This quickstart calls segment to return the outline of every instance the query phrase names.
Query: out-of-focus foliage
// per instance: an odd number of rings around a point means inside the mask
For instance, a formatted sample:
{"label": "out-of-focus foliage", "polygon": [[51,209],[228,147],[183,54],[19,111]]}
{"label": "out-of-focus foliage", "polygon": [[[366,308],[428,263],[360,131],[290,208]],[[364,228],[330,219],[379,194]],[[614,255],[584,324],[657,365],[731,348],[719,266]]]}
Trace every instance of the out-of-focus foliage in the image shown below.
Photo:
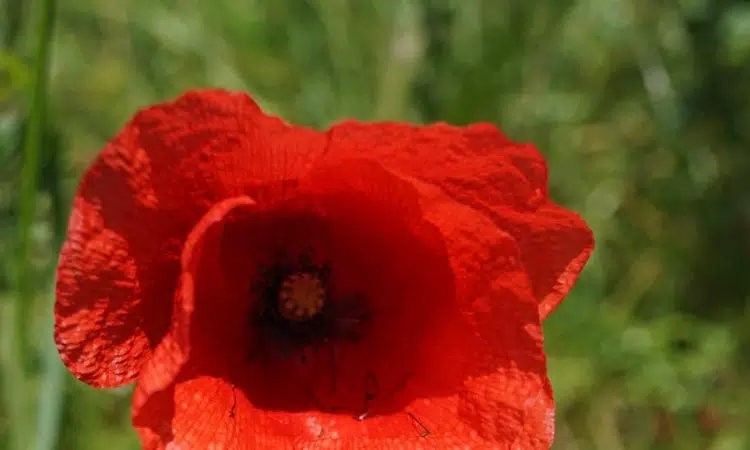
{"label": "out-of-focus foliage", "polygon": [[[216,86],[249,91],[269,110],[295,122],[321,127],[345,117],[464,123],[493,120],[513,138],[535,142],[549,159],[553,197],[583,215],[595,231],[598,247],[578,286],[545,326],[550,370],[558,402],[557,449],[750,449],[750,185],[743,178],[750,174],[750,2],[741,0],[544,0],[529,2],[506,0],[211,0],[129,0],[118,2],[66,0],[57,9],[38,197],[37,219],[31,230],[34,244],[27,268],[39,282],[26,331],[24,388],[33,405],[44,399],[43,344],[48,339],[52,273],[70,194],[79,176],[96,153],[137,108],[169,98],[191,87]],[[32,1],[0,0],[0,314],[11,300],[23,145],[34,37]],[[57,449],[137,449],[137,441],[129,426],[129,390],[94,391],[66,375]],[[0,408],[0,443],[10,434],[10,410]],[[40,409],[31,408],[27,422],[35,425]],[[4,389],[2,406],[14,404]]]}

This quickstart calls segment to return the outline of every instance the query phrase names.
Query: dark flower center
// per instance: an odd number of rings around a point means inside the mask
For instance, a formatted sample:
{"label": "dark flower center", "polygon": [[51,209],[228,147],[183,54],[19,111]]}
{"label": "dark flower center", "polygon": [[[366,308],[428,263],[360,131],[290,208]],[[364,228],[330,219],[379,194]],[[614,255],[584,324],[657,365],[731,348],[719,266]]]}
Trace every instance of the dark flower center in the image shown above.
{"label": "dark flower center", "polygon": [[325,300],[325,290],[322,282],[317,275],[310,273],[296,273],[286,277],[281,283],[278,296],[278,309],[281,316],[288,320],[296,322],[302,321],[306,321],[314,317],[322,310]]}
{"label": "dark flower center", "polygon": [[[427,391],[442,391],[454,385],[457,367],[435,373],[425,365],[446,346],[459,345],[454,341],[453,274],[433,229],[396,218],[368,229],[371,212],[369,205],[356,199],[348,210],[298,211],[290,206],[269,211],[256,230],[237,226],[239,236],[253,235],[251,256],[243,261],[228,260],[227,272],[239,274],[238,285],[247,302],[242,306],[247,322],[237,339],[237,379],[246,389],[247,397],[255,407],[270,410],[313,410],[354,416],[358,420],[398,412],[418,394],[421,380],[427,380]],[[236,244],[228,242],[227,249],[234,252]]]}
{"label": "dark flower center", "polygon": [[269,356],[274,354],[283,357],[312,346],[323,345],[338,340],[356,341],[361,338],[369,321],[369,309],[364,298],[359,295],[338,295],[331,284],[331,269],[327,263],[314,264],[311,249],[298,256],[294,263],[276,263],[261,271],[259,281],[254,292],[259,301],[253,312],[252,326],[256,331],[256,344],[265,347],[261,351]]}

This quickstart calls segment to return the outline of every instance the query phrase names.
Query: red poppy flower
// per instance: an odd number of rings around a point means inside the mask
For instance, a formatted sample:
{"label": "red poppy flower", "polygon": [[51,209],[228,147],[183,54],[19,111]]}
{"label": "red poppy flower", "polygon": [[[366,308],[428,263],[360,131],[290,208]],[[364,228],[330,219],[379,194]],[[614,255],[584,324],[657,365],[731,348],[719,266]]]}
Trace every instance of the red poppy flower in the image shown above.
{"label": "red poppy flower", "polygon": [[593,248],[592,233],[576,215],[553,204],[548,198],[546,164],[534,147],[512,143],[489,123],[467,126],[341,122],[324,133],[290,125],[264,114],[247,95],[202,90],[140,112],[105,148],[84,177],[77,194],[58,270],[55,337],[63,361],[76,377],[96,387],[113,387],[136,381],[132,420],[146,449],[363,448],[548,448],[553,437],[554,407],[546,369],[540,322],[570,289]]}

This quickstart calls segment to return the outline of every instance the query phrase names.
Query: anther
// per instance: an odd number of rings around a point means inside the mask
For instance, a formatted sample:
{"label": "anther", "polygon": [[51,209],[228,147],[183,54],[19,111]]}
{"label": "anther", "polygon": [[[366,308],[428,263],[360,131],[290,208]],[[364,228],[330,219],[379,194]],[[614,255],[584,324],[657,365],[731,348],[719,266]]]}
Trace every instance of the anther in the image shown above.
{"label": "anther", "polygon": [[305,321],[314,317],[323,307],[325,300],[325,291],[322,283],[317,275],[308,273],[296,273],[285,278],[282,282],[279,291],[279,311],[284,318],[293,321]]}

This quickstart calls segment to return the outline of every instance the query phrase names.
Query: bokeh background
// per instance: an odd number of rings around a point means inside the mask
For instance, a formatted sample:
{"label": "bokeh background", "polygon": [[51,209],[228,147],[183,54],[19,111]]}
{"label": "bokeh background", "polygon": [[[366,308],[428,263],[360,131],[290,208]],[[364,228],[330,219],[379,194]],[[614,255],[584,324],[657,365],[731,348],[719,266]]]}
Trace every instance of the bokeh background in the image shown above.
{"label": "bokeh background", "polygon": [[54,265],[65,228],[72,192],[82,171],[105,143],[139,107],[170,98],[191,87],[214,86],[250,91],[266,109],[291,121],[321,127],[344,117],[464,124],[492,120],[516,140],[534,142],[549,159],[553,198],[584,216],[596,233],[597,249],[572,294],[545,324],[549,366],[558,404],[556,449],[691,449],[750,450],[750,184],[743,179],[750,174],[750,2],[743,0],[210,0],[65,0],[0,0],[0,388],[0,449],[137,449],[138,443],[129,423],[129,389],[97,391],[76,381],[62,368],[51,340]]}

